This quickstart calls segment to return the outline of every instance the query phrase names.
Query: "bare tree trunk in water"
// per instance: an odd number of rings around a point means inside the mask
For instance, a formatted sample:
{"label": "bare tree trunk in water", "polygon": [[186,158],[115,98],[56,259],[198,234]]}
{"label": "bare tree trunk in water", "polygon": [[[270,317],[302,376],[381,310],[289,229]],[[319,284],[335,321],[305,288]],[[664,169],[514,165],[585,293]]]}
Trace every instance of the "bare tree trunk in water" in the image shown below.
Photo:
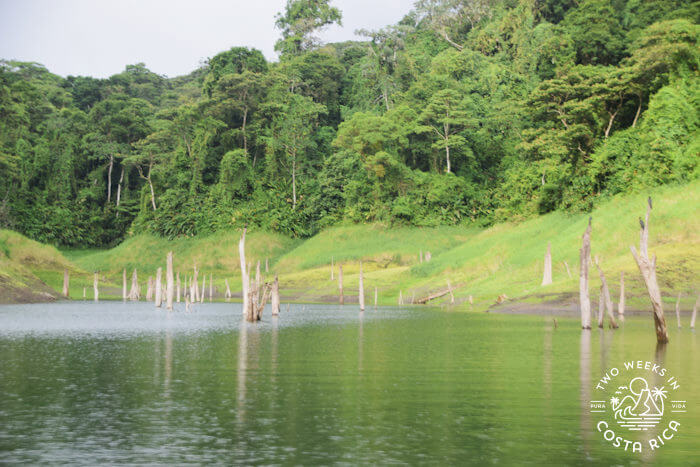
{"label": "bare tree trunk in water", "polygon": [[591,329],[591,318],[590,299],[588,287],[588,277],[590,256],[591,226],[591,218],[589,218],[588,226],[583,236],[582,242],[582,246],[580,250],[580,282],[579,286],[580,296],[580,308],[582,329]]}
{"label": "bare tree trunk in water", "polygon": [[67,269],[64,269],[63,286],[62,295],[67,298],[69,297],[69,274]]}
{"label": "bare tree trunk in water", "polygon": [[273,316],[279,315],[280,311],[279,281],[276,273],[275,275],[275,279],[272,286],[271,293],[271,311]]}
{"label": "bare tree trunk in water", "polygon": [[655,329],[657,336],[657,343],[662,344],[668,343],[669,339],[661,298],[660,290],[658,284],[656,276],[656,255],[650,261],[648,253],[649,218],[652,207],[652,201],[649,197],[645,221],[639,220],[641,228],[640,235],[640,250],[638,253],[633,245],[630,247],[634,258],[643,277],[652,304]]}
{"label": "bare tree trunk in water", "polygon": [[166,306],[167,310],[173,310],[174,286],[173,258],[173,252],[171,251],[167,254],[166,273]]}
{"label": "bare tree trunk in water", "polygon": [[359,282],[359,290],[358,299],[361,311],[364,311],[365,307],[364,286],[363,269],[362,265],[362,261],[360,261]]}
{"label": "bare tree trunk in water", "polygon": [[94,272],[93,284],[94,294],[94,301],[97,302],[99,301],[99,297],[98,282],[99,273],[98,272]]}
{"label": "bare tree trunk in water", "polygon": [[162,267],[158,267],[156,275],[155,290],[155,306],[160,307],[162,303]]}
{"label": "bare tree trunk in water", "polygon": [[243,299],[242,312],[243,316],[247,316],[247,313],[250,306],[249,299],[250,299],[249,294],[249,278],[246,264],[245,251],[245,237],[247,229],[245,227],[243,233],[239,241],[239,250],[240,264],[242,283],[242,301]]}

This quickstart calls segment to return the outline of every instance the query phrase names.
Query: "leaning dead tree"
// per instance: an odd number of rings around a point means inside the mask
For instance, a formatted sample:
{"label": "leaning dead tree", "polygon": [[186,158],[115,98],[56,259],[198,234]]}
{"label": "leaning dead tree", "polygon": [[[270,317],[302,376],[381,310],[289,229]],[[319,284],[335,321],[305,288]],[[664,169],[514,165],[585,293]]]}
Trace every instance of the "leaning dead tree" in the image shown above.
{"label": "leaning dead tree", "polygon": [[582,239],[582,246],[580,250],[580,285],[579,283],[581,323],[583,329],[591,329],[591,315],[590,300],[588,284],[588,279],[591,245],[591,235],[592,225],[591,227],[592,218],[589,217],[588,225]]}
{"label": "leaning dead tree", "polygon": [[[601,290],[602,296],[604,303],[609,319],[609,323],[610,327],[614,329],[618,327],[614,317],[613,306],[610,293],[606,279],[601,267],[599,259],[596,255],[595,264],[598,271],[601,282]],[[602,320],[599,320],[599,327],[602,327]]]}
{"label": "leaning dead tree", "polygon": [[172,310],[173,308],[174,291],[173,262],[173,252],[171,251],[167,254],[166,281],[166,306],[167,310]]}
{"label": "leaning dead tree", "polygon": [[643,277],[650,299],[652,305],[655,328],[658,343],[666,343],[669,341],[667,328],[661,299],[661,295],[656,276],[656,256],[654,255],[650,261],[648,253],[649,219],[652,206],[652,199],[648,198],[647,210],[646,214],[645,221],[639,219],[640,227],[640,250],[638,253],[633,245],[630,247],[633,256]]}
{"label": "leaning dead tree", "polygon": [[552,244],[548,243],[547,248],[544,259],[544,264],[543,277],[541,285],[543,286],[552,284],[552,264],[551,249],[551,245]]}
{"label": "leaning dead tree", "polygon": [[69,296],[69,274],[67,269],[64,269],[63,282],[63,288],[62,293],[64,297],[68,298]]}

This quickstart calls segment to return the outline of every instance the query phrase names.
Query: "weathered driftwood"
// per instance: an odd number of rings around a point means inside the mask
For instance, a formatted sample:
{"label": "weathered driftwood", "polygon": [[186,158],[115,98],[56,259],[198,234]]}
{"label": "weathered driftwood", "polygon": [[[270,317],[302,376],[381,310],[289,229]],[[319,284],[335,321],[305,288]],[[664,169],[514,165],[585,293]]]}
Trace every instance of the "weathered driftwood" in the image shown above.
{"label": "weathered driftwood", "polygon": [[633,245],[630,248],[633,256],[643,277],[653,309],[653,314],[655,325],[655,329],[658,343],[666,343],[669,341],[667,328],[661,299],[661,295],[656,276],[656,255],[650,261],[648,253],[649,219],[652,206],[652,201],[650,197],[648,201],[645,221],[639,220],[641,229],[640,232],[640,250],[638,253]]}
{"label": "weathered driftwood", "polygon": [[138,301],[140,298],[140,288],[138,284],[137,271],[138,270],[134,269],[132,275],[132,282],[129,294],[129,300],[134,301]]}
{"label": "weathered driftwood", "polygon": [[171,251],[167,254],[166,265],[166,310],[173,310],[174,292],[174,282],[173,259],[173,252]]}
{"label": "weathered driftwood", "polygon": [[364,285],[363,270],[362,261],[360,261],[359,282],[358,299],[361,311],[365,311],[365,304]]}
{"label": "weathered driftwood", "polygon": [[679,292],[675,308],[677,320],[677,324],[679,329],[681,328],[680,309],[680,305],[681,293]]}
{"label": "weathered driftwood", "polygon": [[[448,288],[431,294],[425,297],[420,298],[414,303],[421,304],[425,304],[430,301],[441,297],[451,293],[451,288],[448,284]],[[412,302],[413,304],[413,300],[412,298]]]}
{"label": "weathered driftwood", "polygon": [[271,288],[271,312],[273,316],[279,315],[280,311],[279,281],[276,273],[275,278]]}
{"label": "weathered driftwood", "polygon": [[127,273],[126,268],[124,268],[122,277],[123,281],[122,294],[123,301],[127,301]]}
{"label": "weathered driftwood", "polygon": [[68,298],[69,296],[69,274],[67,269],[64,269],[63,282],[63,288],[62,293],[64,297]]}
{"label": "weathered driftwood", "polygon": [[179,272],[177,272],[176,275],[176,302],[179,303],[181,302],[181,281]]}
{"label": "weathered driftwood", "polygon": [[155,307],[161,307],[162,301],[162,267],[159,267],[157,270],[155,282]]}
{"label": "weathered driftwood", "polygon": [[341,264],[337,267],[339,267],[338,275],[339,297],[339,304],[342,305],[344,304],[343,285],[343,273],[342,264]]}
{"label": "weathered driftwood", "polygon": [[608,286],[604,273],[600,265],[599,259],[596,255],[595,261],[596,267],[598,271],[601,282],[601,292],[602,292],[606,310],[609,318],[609,323],[610,327],[614,329],[618,327],[614,316],[613,305],[611,298],[610,292]]}
{"label": "weathered driftwood", "polygon": [[99,292],[98,288],[99,278],[99,274],[98,272],[94,272],[93,286],[94,292],[94,301],[97,302],[99,301]]}
{"label": "weathered driftwood", "polygon": [[448,278],[447,283],[448,289],[451,299],[451,304],[454,304],[455,302],[454,296],[451,285],[451,284]]}
{"label": "weathered driftwood", "polygon": [[209,290],[209,298],[210,304],[213,300],[213,273],[210,273]]}
{"label": "weathered driftwood", "polygon": [[541,285],[543,286],[552,284],[552,264],[551,249],[551,245],[552,244],[548,243],[547,248],[544,259],[544,264],[543,277]]}
{"label": "weathered driftwood", "polygon": [[247,269],[245,254],[245,237],[247,229],[245,227],[243,233],[239,241],[239,250],[240,264],[242,283],[242,298],[243,302],[242,307],[242,312],[243,316],[247,316],[250,305],[249,300],[249,277]]}
{"label": "weathered driftwood", "polygon": [[225,297],[227,301],[231,299],[232,295],[231,291],[227,278],[225,278],[225,285],[226,289],[225,293]]}
{"label": "weathered driftwood", "polygon": [[625,301],[625,293],[624,274],[624,270],[620,275],[620,294],[618,304],[618,317],[620,321],[624,321]]}
{"label": "weathered driftwood", "polygon": [[695,328],[695,325],[698,307],[700,304],[700,294],[699,294],[694,305],[691,319],[690,328],[693,329]]}
{"label": "weathered driftwood", "polygon": [[589,218],[588,226],[587,227],[582,238],[582,246],[580,250],[580,281],[579,285],[580,299],[581,324],[583,329],[591,329],[591,316],[590,299],[588,285],[588,275],[589,271],[591,232],[592,228],[591,223],[592,218]]}

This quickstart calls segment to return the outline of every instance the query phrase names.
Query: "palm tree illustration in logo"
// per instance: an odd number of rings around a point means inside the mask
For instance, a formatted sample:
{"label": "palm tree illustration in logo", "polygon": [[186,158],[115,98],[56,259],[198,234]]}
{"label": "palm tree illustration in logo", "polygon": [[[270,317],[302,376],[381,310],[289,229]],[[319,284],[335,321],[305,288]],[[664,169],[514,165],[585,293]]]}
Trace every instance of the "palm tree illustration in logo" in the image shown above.
{"label": "palm tree illustration in logo", "polygon": [[628,386],[620,386],[615,394],[623,397],[613,396],[610,400],[615,417],[619,425],[634,431],[647,430],[657,425],[664,413],[664,399],[667,398],[667,392],[663,387],[650,389],[647,381],[642,377],[638,377],[631,380]]}

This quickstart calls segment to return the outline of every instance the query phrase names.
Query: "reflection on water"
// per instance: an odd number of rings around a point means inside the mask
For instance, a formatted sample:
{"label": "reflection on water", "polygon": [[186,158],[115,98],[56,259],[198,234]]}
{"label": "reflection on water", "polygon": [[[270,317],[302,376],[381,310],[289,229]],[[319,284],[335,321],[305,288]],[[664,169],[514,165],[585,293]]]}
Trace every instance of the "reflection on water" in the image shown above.
{"label": "reflection on water", "polygon": [[581,331],[577,320],[563,320],[555,330],[550,318],[441,312],[425,308],[379,309],[361,313],[353,306],[297,306],[278,317],[264,316],[263,323],[242,322],[239,304],[204,304],[191,313],[156,310],[148,303],[63,304],[0,307],[0,463],[218,463],[309,464],[313,463],[548,464],[627,464],[643,462],[686,465],[697,459],[700,419],[696,410],[685,413],[681,432],[675,441],[647,459],[614,449],[597,433],[588,405],[595,382],[606,369],[631,359],[659,361],[681,380],[686,400],[699,401],[696,333],[678,329],[667,348],[657,350],[651,320],[629,316],[621,330]]}

